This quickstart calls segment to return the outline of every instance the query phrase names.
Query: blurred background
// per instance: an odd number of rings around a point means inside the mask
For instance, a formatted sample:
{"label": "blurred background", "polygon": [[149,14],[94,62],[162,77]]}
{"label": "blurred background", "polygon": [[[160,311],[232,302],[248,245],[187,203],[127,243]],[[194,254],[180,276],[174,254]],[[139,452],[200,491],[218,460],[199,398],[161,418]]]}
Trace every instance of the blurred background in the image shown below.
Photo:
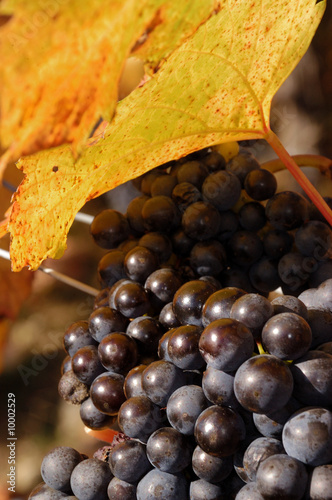
{"label": "blurred background", "polygon": [[[86,435],[79,417],[79,409],[62,401],[58,396],[57,387],[60,376],[61,364],[65,356],[61,342],[66,328],[72,323],[80,319],[87,319],[92,309],[93,297],[59,282],[41,272],[23,272],[16,278],[10,277],[10,263],[0,259],[1,280],[0,287],[0,375],[1,398],[0,413],[1,431],[5,437],[0,442],[0,470],[3,475],[0,487],[0,500],[9,499],[6,481],[8,451],[6,447],[7,427],[7,393],[14,393],[16,397],[16,434],[17,438],[16,459],[17,472],[16,493],[9,498],[26,499],[30,491],[41,479],[39,474],[41,459],[52,448],[58,445],[71,446],[90,456],[102,443]],[[271,116],[272,127],[290,154],[314,153],[332,158],[332,21],[331,3],[328,8],[310,49],[291,76],[280,89],[274,100]],[[75,221],[68,239],[68,248],[61,260],[45,262],[48,266],[99,289],[96,271],[99,259],[107,252],[97,248],[90,237],[88,225]],[[131,184],[126,184],[84,206],[84,212],[94,215],[107,206],[125,212],[128,201],[137,194]],[[143,69],[132,59],[128,64],[120,86],[119,97],[123,98],[141,79]],[[250,149],[259,160],[265,161],[276,156],[263,141],[259,141]],[[20,182],[21,174],[13,167],[9,167],[4,178],[16,186]],[[10,192],[2,187],[0,193],[0,212],[9,204]],[[0,241],[0,247],[8,249],[9,243],[6,238]]]}

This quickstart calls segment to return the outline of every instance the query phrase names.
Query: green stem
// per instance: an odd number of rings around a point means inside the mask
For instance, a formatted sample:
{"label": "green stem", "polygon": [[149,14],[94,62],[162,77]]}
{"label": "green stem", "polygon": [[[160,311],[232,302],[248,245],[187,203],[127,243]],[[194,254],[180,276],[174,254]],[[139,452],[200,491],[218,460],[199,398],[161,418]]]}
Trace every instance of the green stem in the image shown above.
{"label": "green stem", "polygon": [[288,153],[276,135],[269,129],[265,137],[266,140],[277,154],[307,195],[326,219],[331,226],[332,224],[332,212],[331,210],[325,201],[305,175],[294,160]]}

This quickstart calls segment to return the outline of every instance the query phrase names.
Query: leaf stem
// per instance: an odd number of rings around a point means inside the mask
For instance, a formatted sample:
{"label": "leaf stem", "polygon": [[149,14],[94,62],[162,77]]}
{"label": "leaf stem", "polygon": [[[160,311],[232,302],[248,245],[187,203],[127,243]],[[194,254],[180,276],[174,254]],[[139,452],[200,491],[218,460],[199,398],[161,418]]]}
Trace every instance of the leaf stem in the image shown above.
{"label": "leaf stem", "polygon": [[266,140],[274,150],[284,164],[288,169],[307,195],[326,219],[331,226],[332,224],[332,212],[331,210],[325,201],[305,175],[294,160],[286,150],[278,138],[270,129],[265,136]]}

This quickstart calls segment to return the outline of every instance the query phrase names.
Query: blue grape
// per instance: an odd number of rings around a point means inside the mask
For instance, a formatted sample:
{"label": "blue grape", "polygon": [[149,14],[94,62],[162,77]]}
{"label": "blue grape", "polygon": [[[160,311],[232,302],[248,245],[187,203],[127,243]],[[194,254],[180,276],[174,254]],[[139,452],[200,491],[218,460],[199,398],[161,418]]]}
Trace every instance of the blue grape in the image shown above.
{"label": "blue grape", "polygon": [[222,496],[223,492],[223,487],[219,485],[207,482],[203,479],[199,479],[191,482],[190,485],[190,500],[212,500],[225,498]]}
{"label": "blue grape", "polygon": [[71,492],[70,477],[75,467],[82,461],[82,457],[80,453],[71,447],[60,446],[53,449],[44,457],[41,467],[41,475],[45,483],[50,487],[54,489],[69,493]]}
{"label": "blue grape", "polygon": [[96,458],[91,458],[83,461],[76,466],[72,473],[70,481],[71,487],[74,494],[79,500],[108,500],[107,489],[108,485],[112,477],[112,473],[108,464]]}
{"label": "blue grape", "polygon": [[28,500],[59,500],[63,498],[70,499],[74,499],[77,498],[73,496],[69,496],[65,493],[55,489],[51,488],[46,484],[43,482],[41,482],[32,490],[28,498]]}
{"label": "blue grape", "polygon": [[173,392],[167,403],[166,411],[167,417],[171,425],[180,432],[185,435],[194,435],[194,427],[198,417],[207,406],[207,401],[204,395],[202,388],[196,385],[186,385]]}
{"label": "blue grape", "polygon": [[310,475],[307,490],[308,498],[311,500],[332,500],[332,464],[315,467],[312,471]]}
{"label": "blue grape", "polygon": [[176,475],[163,472],[157,469],[153,469],[141,479],[137,486],[137,500],[189,500],[188,491],[188,486],[187,481],[181,473]]}
{"label": "blue grape", "polygon": [[121,480],[125,481],[129,483],[134,483],[140,480],[151,468],[146,452],[146,446],[137,441],[131,440],[127,440],[116,445],[112,450],[109,459],[110,468],[114,476]]}
{"label": "blue grape", "polygon": [[258,490],[256,482],[249,482],[241,488],[241,489],[237,494],[235,498],[235,500],[264,500],[264,498]]}
{"label": "blue grape", "polygon": [[170,473],[177,473],[181,471],[189,465],[191,461],[191,448],[188,441],[185,436],[175,429],[171,427],[165,427],[157,430],[150,436],[147,442],[146,449],[147,456],[152,465],[162,471]]}
{"label": "blue grape", "polygon": [[197,445],[192,455],[192,467],[194,472],[199,478],[212,483],[217,483],[227,478],[231,473],[233,469],[233,456],[221,457],[221,458],[210,455],[203,450]]}
{"label": "blue grape", "polygon": [[108,486],[107,492],[109,500],[136,500],[136,485],[128,483],[119,479],[115,477],[113,477]]}

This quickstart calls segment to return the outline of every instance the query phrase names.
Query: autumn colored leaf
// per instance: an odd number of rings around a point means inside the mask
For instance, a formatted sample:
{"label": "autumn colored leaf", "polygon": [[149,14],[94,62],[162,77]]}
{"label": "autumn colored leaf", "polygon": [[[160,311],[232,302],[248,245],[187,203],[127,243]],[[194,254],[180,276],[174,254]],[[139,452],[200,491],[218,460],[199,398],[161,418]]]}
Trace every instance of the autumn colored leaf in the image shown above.
{"label": "autumn colored leaf", "polygon": [[275,93],[302,57],[309,45],[325,9],[325,2],[310,0],[289,1],[255,0],[222,0],[218,11],[178,48],[167,59],[156,74],[142,87],[137,89],[119,104],[113,121],[95,143],[85,149],[76,161],[69,147],[60,147],[21,159],[18,166],[27,174],[16,195],[8,228],[12,235],[11,251],[13,268],[17,270],[28,264],[34,270],[47,256],[60,257],[65,249],[66,236],[76,212],[90,199],[158,165],[204,147],[229,141],[256,138],[266,138],[273,142],[269,124],[271,101]]}
{"label": "autumn colored leaf", "polygon": [[[136,46],[137,57],[147,57],[150,72],[176,47],[216,10],[218,0],[102,0],[53,2],[34,0],[5,0],[1,5],[0,14],[12,15],[10,19],[0,30],[1,58],[2,67],[1,76],[2,102],[0,132],[2,149],[7,149],[2,159],[3,167],[11,159],[17,160],[22,154],[28,154],[65,143],[82,144],[100,117],[110,120],[113,115],[118,98],[118,84],[125,60]],[[152,58],[149,47],[151,43],[157,47]]]}

